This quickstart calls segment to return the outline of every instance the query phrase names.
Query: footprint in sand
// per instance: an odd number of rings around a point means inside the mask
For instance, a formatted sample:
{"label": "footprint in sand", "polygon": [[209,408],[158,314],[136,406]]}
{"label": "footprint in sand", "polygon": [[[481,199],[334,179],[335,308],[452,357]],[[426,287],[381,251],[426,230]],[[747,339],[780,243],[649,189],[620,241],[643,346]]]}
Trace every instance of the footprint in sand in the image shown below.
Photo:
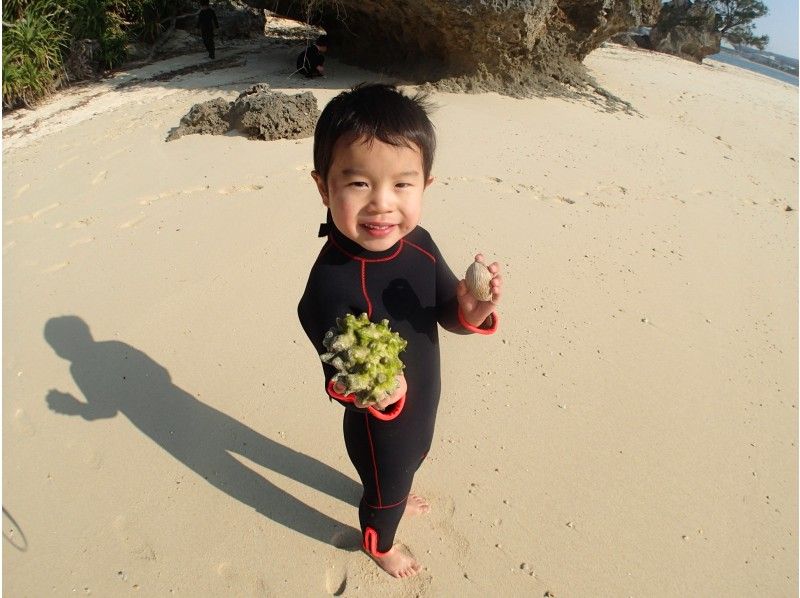
{"label": "footprint in sand", "polygon": [[108,171],[106,170],[105,170],[100,172],[91,180],[91,185],[95,185],[99,183],[105,179]]}
{"label": "footprint in sand", "polygon": [[56,203],[51,204],[32,213],[31,216],[32,219],[36,219],[42,215],[48,212],[57,208],[61,204],[58,202],[54,202]]}
{"label": "footprint in sand", "polygon": [[243,185],[241,186],[237,185],[227,188],[222,188],[218,190],[218,194],[225,195],[241,192],[258,191],[264,188],[264,185],[254,184],[249,185]]}
{"label": "footprint in sand", "polygon": [[141,205],[148,206],[157,201],[171,197],[177,193],[170,191],[168,192],[163,192],[156,195],[148,196],[141,198],[138,203]]}
{"label": "footprint in sand", "polygon": [[227,581],[231,581],[236,576],[236,572],[230,563],[226,562],[222,562],[217,566],[216,571],[217,575]]}
{"label": "footprint in sand", "polygon": [[77,155],[69,158],[57,166],[58,169],[62,169],[71,163],[77,160],[78,156]]}
{"label": "footprint in sand", "polygon": [[130,228],[134,227],[144,220],[145,220],[146,216],[142,215],[120,225],[119,228],[124,229]]}
{"label": "footprint in sand", "polygon": [[142,560],[153,561],[157,561],[157,556],[150,543],[143,538],[136,527],[129,522],[128,518],[124,515],[120,515],[114,521],[112,525],[116,536],[119,542],[130,555]]}
{"label": "footprint in sand", "polygon": [[93,449],[86,447],[83,457],[83,462],[89,466],[93,469],[97,470],[102,469],[103,459],[100,453]]}
{"label": "footprint in sand", "polygon": [[207,191],[211,187],[208,185],[198,185],[193,187],[187,188],[179,192],[183,195],[189,195],[200,192]]}
{"label": "footprint in sand", "polygon": [[31,184],[27,183],[18,188],[14,195],[14,199],[18,198],[30,188],[30,185]]}
{"label": "footprint in sand", "polygon": [[186,196],[207,191],[210,189],[210,185],[196,185],[198,186],[191,187],[178,191],[168,191],[162,192],[156,195],[140,197],[137,202],[141,205],[148,206],[157,201],[178,196]]}
{"label": "footprint in sand", "polygon": [[67,262],[63,262],[55,264],[43,270],[43,273],[53,273],[66,268],[69,264],[68,260]]}
{"label": "footprint in sand", "polygon": [[140,205],[147,206],[151,205],[151,204],[159,199],[158,196],[147,196],[139,199],[138,202]]}
{"label": "footprint in sand", "polygon": [[129,148],[121,148],[109,154],[107,154],[104,158],[105,161],[109,160],[129,150],[127,149]]}
{"label": "footprint in sand", "polygon": [[327,568],[325,578],[325,587],[328,595],[339,596],[345,592],[347,584],[347,573],[344,567],[341,565],[334,564]]}
{"label": "footprint in sand", "polygon": [[86,217],[75,221],[70,224],[71,228],[79,228],[91,225],[93,221],[93,217]]}
{"label": "footprint in sand", "polygon": [[29,417],[24,409],[18,408],[14,415],[14,424],[16,431],[25,436],[32,437],[37,433]]}
{"label": "footprint in sand", "polygon": [[512,185],[516,193],[520,194],[523,193],[528,193],[532,195],[536,199],[541,199],[541,194],[534,185],[520,183]]}
{"label": "footprint in sand", "polygon": [[361,546],[361,536],[358,530],[351,528],[350,529],[338,530],[331,538],[331,544],[336,548],[354,551],[359,550]]}
{"label": "footprint in sand", "polygon": [[59,201],[49,205],[34,212],[12,219],[5,221],[5,225],[11,225],[15,224],[19,222],[31,222],[39,217],[44,214],[56,208],[60,205]]}
{"label": "footprint in sand", "polygon": [[75,247],[81,245],[87,244],[93,241],[95,237],[84,237],[73,241],[70,245],[70,247]]}

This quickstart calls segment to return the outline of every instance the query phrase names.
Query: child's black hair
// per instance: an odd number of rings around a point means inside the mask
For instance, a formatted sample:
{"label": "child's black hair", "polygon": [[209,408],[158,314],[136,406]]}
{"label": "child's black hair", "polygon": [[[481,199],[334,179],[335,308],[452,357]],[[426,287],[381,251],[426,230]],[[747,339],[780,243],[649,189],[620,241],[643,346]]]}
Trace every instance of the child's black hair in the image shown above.
{"label": "child's black hair", "polygon": [[425,95],[420,94],[410,97],[403,94],[395,85],[379,83],[362,83],[332,99],[325,107],[316,125],[314,137],[314,169],[326,181],[333,158],[333,149],[339,139],[344,138],[352,142],[361,139],[368,143],[375,139],[394,146],[403,146],[419,150],[422,156],[424,177],[428,180],[432,167],[436,145],[434,128],[428,116],[430,106]]}

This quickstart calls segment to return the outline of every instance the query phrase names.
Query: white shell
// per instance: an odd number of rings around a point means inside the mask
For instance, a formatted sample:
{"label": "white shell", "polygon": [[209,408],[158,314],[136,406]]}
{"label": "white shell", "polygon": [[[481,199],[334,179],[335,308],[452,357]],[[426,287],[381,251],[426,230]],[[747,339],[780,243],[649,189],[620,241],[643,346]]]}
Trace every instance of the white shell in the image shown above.
{"label": "white shell", "polygon": [[492,274],[485,265],[479,262],[473,262],[466,271],[465,280],[468,289],[475,298],[481,301],[490,301],[492,297],[490,283],[492,278]]}

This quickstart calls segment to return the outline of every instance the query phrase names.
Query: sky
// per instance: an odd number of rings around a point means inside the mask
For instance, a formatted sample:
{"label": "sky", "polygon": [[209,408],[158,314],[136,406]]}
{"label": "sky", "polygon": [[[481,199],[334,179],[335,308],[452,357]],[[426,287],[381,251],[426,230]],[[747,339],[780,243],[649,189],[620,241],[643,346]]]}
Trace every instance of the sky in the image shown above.
{"label": "sky", "polygon": [[766,49],[773,52],[794,58],[798,58],[798,0],[763,0],[769,9],[769,14],[754,21],[756,33],[760,35],[765,34],[769,35],[770,39]]}

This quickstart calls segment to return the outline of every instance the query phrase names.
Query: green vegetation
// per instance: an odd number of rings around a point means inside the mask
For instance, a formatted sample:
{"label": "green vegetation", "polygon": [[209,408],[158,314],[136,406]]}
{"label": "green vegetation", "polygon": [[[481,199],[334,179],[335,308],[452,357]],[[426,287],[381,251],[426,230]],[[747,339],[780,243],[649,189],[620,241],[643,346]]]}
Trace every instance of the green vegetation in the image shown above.
{"label": "green vegetation", "polygon": [[64,66],[74,45],[85,40],[95,40],[99,46],[99,56],[93,58],[100,68],[112,68],[122,63],[127,55],[126,48],[129,42],[138,39],[152,44],[164,30],[164,22],[190,7],[190,2],[182,0],[3,0],[3,80],[2,84],[3,104],[4,108],[14,108],[22,105],[29,106],[64,83],[68,78]]}
{"label": "green vegetation", "polygon": [[718,15],[717,24],[717,29],[723,37],[735,45],[742,45],[764,49],[769,40],[767,35],[756,36],[753,29],[753,21],[769,13],[765,3],[758,0],[712,0],[711,4]]}
{"label": "green vegetation", "polygon": [[720,36],[738,47],[745,46],[754,47],[763,50],[769,40],[767,35],[755,36],[753,20],[768,14],[768,7],[759,0],[697,0],[693,2],[689,0],[670,0],[662,5],[658,22],[654,27],[662,31],[669,31],[679,26],[688,27],[707,32],[717,32]]}
{"label": "green vegetation", "polygon": [[68,13],[59,2],[52,0],[27,1],[23,0],[3,0],[3,55],[2,90],[4,107],[12,107],[22,104],[28,105],[54,89],[62,75],[63,58],[68,46]]}

